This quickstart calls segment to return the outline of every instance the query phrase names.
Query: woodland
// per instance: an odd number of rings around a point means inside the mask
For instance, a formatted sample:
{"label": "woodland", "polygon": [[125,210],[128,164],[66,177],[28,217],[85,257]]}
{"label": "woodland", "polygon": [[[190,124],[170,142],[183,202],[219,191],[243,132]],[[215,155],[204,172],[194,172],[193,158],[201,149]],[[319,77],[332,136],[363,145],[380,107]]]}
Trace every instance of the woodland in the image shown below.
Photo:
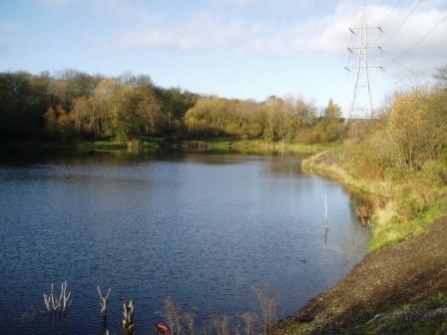
{"label": "woodland", "polygon": [[272,96],[261,102],[250,100],[240,100],[201,95],[177,88],[163,88],[154,84],[148,75],[135,75],[128,73],[115,77],[107,77],[99,74],[93,75],[74,70],[64,70],[52,75],[46,71],[36,75],[25,72],[0,72],[0,140],[10,142],[36,140],[63,142],[81,140],[106,140],[122,142],[157,137],[176,139],[206,139],[215,138],[238,139],[262,139],[270,141],[297,141],[305,143],[323,143],[340,140],[343,136],[345,129],[339,106],[330,100],[326,109],[319,113],[315,106],[299,98],[281,98]]}

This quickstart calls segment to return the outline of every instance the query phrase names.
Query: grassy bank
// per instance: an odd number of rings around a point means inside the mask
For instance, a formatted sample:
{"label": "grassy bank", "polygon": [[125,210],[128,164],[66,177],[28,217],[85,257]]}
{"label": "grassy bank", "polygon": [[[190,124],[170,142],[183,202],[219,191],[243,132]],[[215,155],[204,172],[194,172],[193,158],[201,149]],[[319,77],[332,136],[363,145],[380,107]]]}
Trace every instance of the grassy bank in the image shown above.
{"label": "grassy bank", "polygon": [[314,154],[326,150],[332,146],[329,144],[305,144],[293,142],[291,143],[277,142],[273,142],[261,140],[241,140],[237,141],[231,142],[231,149],[241,152],[272,152],[293,154],[298,153],[305,153]]}
{"label": "grassy bank", "polygon": [[391,178],[360,179],[355,177],[349,170],[350,162],[347,158],[346,148],[338,147],[333,149],[322,152],[303,161],[303,169],[308,172],[315,173],[337,180],[357,192],[369,198],[373,208],[372,222],[373,226],[370,246],[371,250],[400,242],[424,232],[430,224],[445,216],[447,212],[447,201],[445,195],[446,189],[432,184],[422,175],[414,173],[399,182]]}
{"label": "grassy bank", "polygon": [[181,139],[173,139],[162,137],[142,137],[137,140],[122,141],[114,140],[88,141],[89,140],[67,141],[32,141],[6,142],[0,143],[0,148],[3,154],[3,159],[8,159],[8,157],[30,157],[50,155],[80,155],[98,153],[139,154],[173,152],[187,152],[220,153],[224,154],[228,153],[247,154],[312,154],[320,152],[332,147],[332,145],[291,143],[275,142],[260,140],[194,139],[189,140]]}
{"label": "grassy bank", "polygon": [[[69,146],[80,152],[100,152],[119,151],[136,152],[177,151],[222,153],[234,152],[235,153],[248,153],[252,154],[261,153],[278,153],[283,154],[306,153],[318,153],[331,147],[331,145],[314,144],[310,145],[306,144],[294,143],[274,142],[262,140],[240,140],[218,139],[175,140],[166,138],[149,137],[145,137],[138,140],[127,141],[123,142],[117,141],[100,141],[92,142],[88,141],[72,142]],[[62,147],[66,148],[67,144]]]}
{"label": "grassy bank", "polygon": [[[447,330],[447,251],[444,244],[447,240],[447,229],[445,188],[437,186],[434,182],[430,190],[424,189],[430,184],[421,173],[412,173],[409,177],[397,182],[391,178],[356,178],[353,171],[348,170],[352,162],[344,146],[317,154],[303,161],[304,170],[335,179],[370,198],[374,207],[373,224],[373,236],[370,247],[372,251],[344,279],[331,289],[314,298],[294,316],[281,321],[270,329],[270,334],[278,335],[295,334],[445,334]],[[417,202],[419,195],[426,198],[422,204]]]}

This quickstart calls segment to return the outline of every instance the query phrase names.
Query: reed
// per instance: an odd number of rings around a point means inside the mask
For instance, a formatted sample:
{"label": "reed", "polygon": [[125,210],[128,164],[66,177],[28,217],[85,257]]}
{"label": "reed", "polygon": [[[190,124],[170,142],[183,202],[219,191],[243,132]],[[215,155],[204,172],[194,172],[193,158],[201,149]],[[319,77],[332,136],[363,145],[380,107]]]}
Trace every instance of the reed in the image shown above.
{"label": "reed", "polygon": [[255,333],[256,328],[259,323],[259,317],[254,313],[250,312],[246,312],[242,314],[241,318],[244,324],[244,327],[242,333],[244,335],[250,335]]}
{"label": "reed", "polygon": [[261,310],[261,325],[264,332],[267,333],[268,326],[272,324],[276,319],[276,301],[274,297],[266,293],[265,290],[256,290],[256,295],[260,304]]}
{"label": "reed", "polygon": [[232,333],[230,326],[230,318],[226,316],[219,317],[218,316],[214,317],[213,317],[206,322],[202,332],[203,335],[231,335]]}
{"label": "reed", "polygon": [[[165,319],[168,326],[173,334],[183,334],[183,322],[185,318],[182,309],[175,301],[172,297],[168,296],[164,301],[164,305],[163,307],[162,314]],[[189,332],[192,333],[194,332],[194,323],[195,318],[192,313],[188,317],[187,327],[189,328]]]}

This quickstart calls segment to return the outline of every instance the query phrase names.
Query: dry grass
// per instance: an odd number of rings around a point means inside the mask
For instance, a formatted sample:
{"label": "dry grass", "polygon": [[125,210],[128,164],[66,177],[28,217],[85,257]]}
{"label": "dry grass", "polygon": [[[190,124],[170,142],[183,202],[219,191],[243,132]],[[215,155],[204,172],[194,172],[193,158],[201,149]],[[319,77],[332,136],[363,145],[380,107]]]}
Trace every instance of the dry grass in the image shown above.
{"label": "dry grass", "polygon": [[164,301],[164,305],[162,311],[162,316],[173,334],[180,335],[191,335],[195,334],[212,335],[254,335],[265,334],[270,326],[276,321],[276,301],[273,295],[269,293],[268,286],[260,289],[253,289],[256,295],[260,306],[260,315],[255,314],[254,312],[248,311],[237,317],[221,316],[214,316],[203,322],[202,326],[196,328],[196,317],[193,313],[185,312],[175,301],[172,297],[167,297]]}

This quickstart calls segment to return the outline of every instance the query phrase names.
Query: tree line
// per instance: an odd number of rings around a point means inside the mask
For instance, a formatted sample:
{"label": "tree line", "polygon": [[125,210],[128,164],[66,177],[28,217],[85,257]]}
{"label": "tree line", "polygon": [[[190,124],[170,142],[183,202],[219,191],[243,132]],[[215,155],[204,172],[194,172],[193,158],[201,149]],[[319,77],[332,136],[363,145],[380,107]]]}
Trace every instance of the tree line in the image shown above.
{"label": "tree line", "polygon": [[177,88],[163,89],[155,86],[149,76],[143,75],[124,74],[115,78],[98,75],[92,75],[74,70],[64,70],[52,76],[46,71],[36,76],[26,72],[0,73],[0,135],[2,139],[10,140],[45,139],[117,139],[122,140],[135,138],[141,135],[170,135],[183,130],[179,122],[188,109],[195,104],[198,95]]}
{"label": "tree line", "polygon": [[261,102],[232,99],[201,95],[177,88],[163,88],[154,84],[148,75],[135,75],[128,73],[115,77],[104,76],[99,74],[93,75],[69,69],[51,75],[48,71],[35,75],[21,71],[0,73],[0,139],[4,141],[38,140],[113,140],[124,141],[149,137],[161,137],[181,139],[201,138],[263,139],[273,141],[327,142],[341,139],[345,133],[340,109],[331,99],[324,111],[324,117],[320,117],[316,107],[300,98],[281,98],[272,96]]}

